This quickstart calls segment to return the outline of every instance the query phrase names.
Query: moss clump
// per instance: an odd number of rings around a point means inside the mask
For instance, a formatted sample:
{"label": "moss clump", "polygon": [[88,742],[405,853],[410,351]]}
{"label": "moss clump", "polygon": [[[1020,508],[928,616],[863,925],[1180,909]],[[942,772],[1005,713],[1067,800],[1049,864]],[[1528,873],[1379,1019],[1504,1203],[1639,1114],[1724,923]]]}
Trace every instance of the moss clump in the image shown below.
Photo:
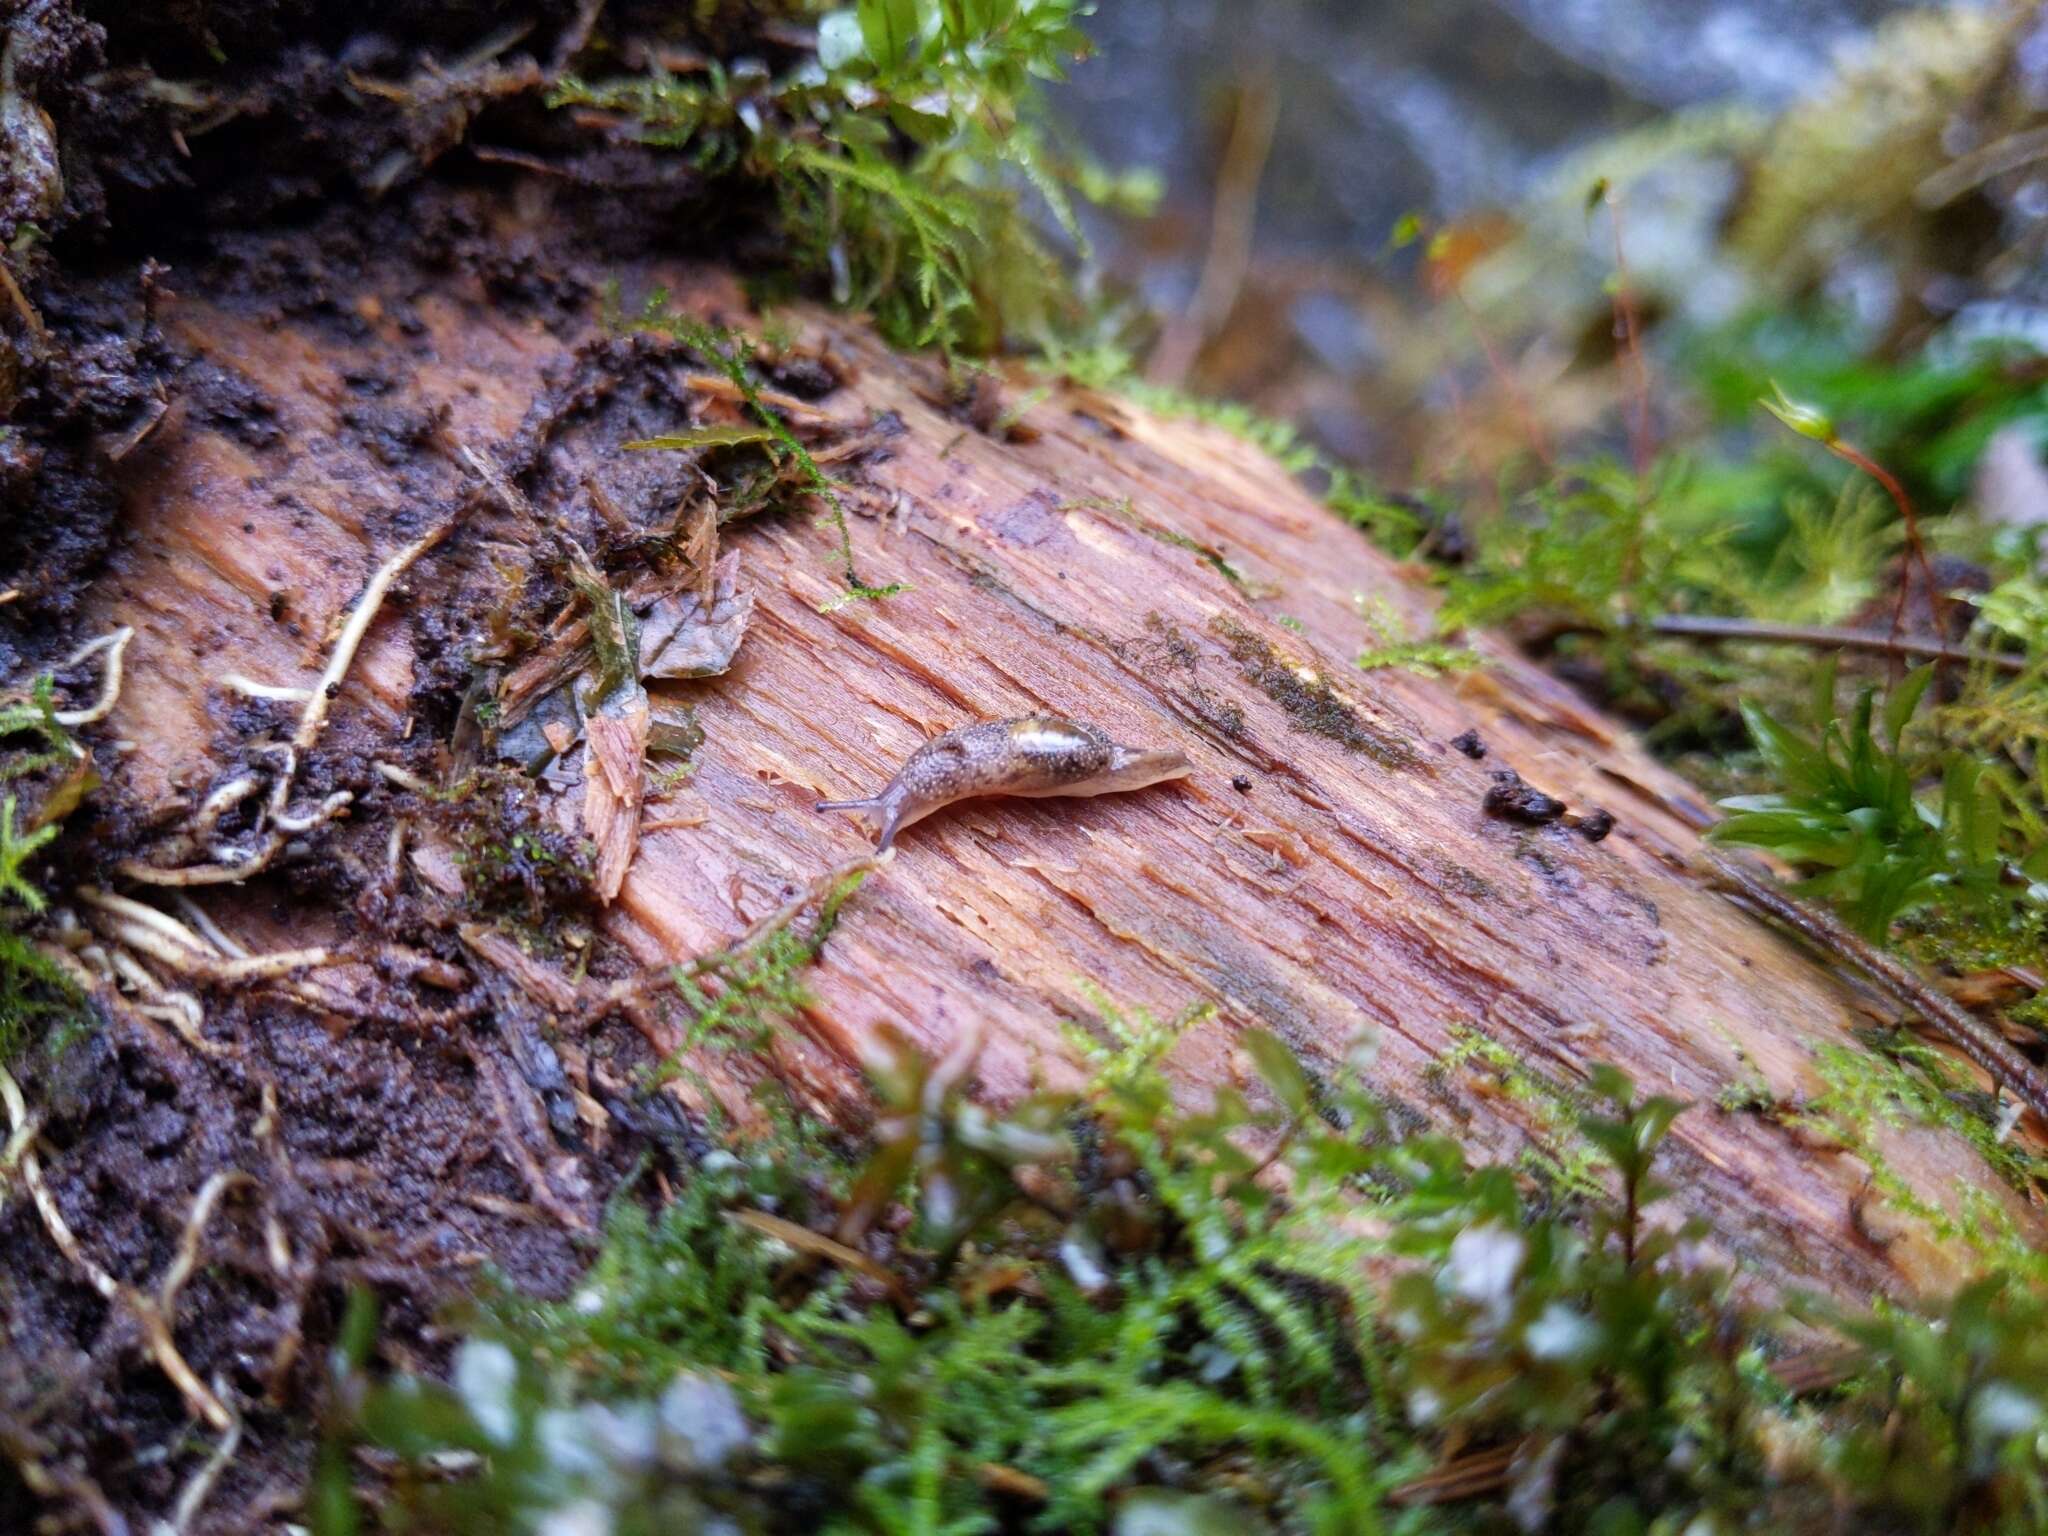
{"label": "moss clump", "polygon": [[810,1004],[803,976],[823,951],[843,908],[867,877],[862,870],[826,882],[816,901],[816,912],[807,922],[797,913],[750,942],[674,968],[674,983],[690,1018],[681,1045],[673,1056],[656,1069],[653,1084],[680,1073],[682,1054],[706,1043],[725,1049],[761,1049],[775,1028]]}
{"label": "moss clump", "polygon": [[1016,189],[1032,187],[1071,241],[1082,243],[1070,199],[1125,200],[1147,196],[1147,182],[1116,178],[1054,142],[1040,118],[1038,84],[1089,52],[1080,0],[860,0],[847,10],[804,4],[789,8],[817,24],[814,38],[782,28],[769,46],[735,54],[718,49],[702,73],[560,81],[550,97],[554,104],[623,113],[638,124],[642,142],[675,150],[725,186],[757,186],[770,194],[782,277],[825,286],[840,304],[869,310],[892,342],[973,352],[994,350],[1010,337],[1042,332],[1077,310],[1062,267]]}
{"label": "moss clump", "polygon": [[83,1002],[69,977],[36,946],[29,930],[48,904],[30,863],[56,840],[63,824],[99,782],[91,757],[58,719],[52,677],[43,674],[22,695],[0,702],[0,782],[7,790],[0,798],[0,1065],[5,1065],[56,1027],[61,1037],[86,1016]]}
{"label": "moss clump", "polygon": [[591,911],[593,864],[588,842],[561,830],[551,819],[532,781],[514,770],[480,769],[456,793],[431,803],[430,810],[454,836],[466,903],[481,916],[512,919],[542,931]]}
{"label": "moss clump", "polygon": [[[1609,1067],[1572,1096],[1543,1090],[1578,1171],[1536,1206],[1508,1168],[1471,1166],[1455,1145],[1384,1114],[1361,1083],[1368,1055],[1318,1087],[1273,1036],[1239,1036],[1261,1079],[1256,1102],[1225,1088],[1204,1113],[1176,1113],[1159,1062],[1207,1011],[1165,1021],[1107,1006],[1074,1040],[1096,1069],[1087,1089],[990,1113],[960,1096],[971,1067],[895,1049],[874,1061],[875,1132],[849,1160],[787,1119],[774,1135],[710,1135],[659,1210],[622,1195],[599,1261],[564,1303],[487,1291],[448,1386],[345,1368],[348,1431],[424,1470],[460,1450],[481,1458],[456,1477],[404,1475],[383,1490],[387,1516],[448,1533],[575,1528],[781,1532],[1125,1531],[1133,1509],[1178,1511],[1171,1529],[1322,1533],[1498,1529],[1501,1510],[1559,1532],[1731,1530],[2031,1531],[2047,1498],[2048,1297],[2039,1280],[1994,1273],[1936,1309],[1760,1311],[1735,1299],[1730,1277],[1683,1254],[1695,1232],[1655,1221],[1658,1148],[1685,1105],[1638,1092]],[[337,1439],[315,1506],[344,1511],[356,1495]],[[1829,1335],[1823,1354],[1779,1359],[1793,1324]]]}

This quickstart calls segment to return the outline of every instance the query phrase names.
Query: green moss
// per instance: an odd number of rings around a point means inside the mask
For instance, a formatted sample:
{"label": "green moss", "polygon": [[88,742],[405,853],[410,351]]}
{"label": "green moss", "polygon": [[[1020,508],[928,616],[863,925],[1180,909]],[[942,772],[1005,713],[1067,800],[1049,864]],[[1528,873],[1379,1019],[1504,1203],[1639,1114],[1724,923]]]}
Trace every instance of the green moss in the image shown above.
{"label": "green moss", "polygon": [[[1502,1500],[1566,1533],[1719,1529],[2022,1532],[2048,1497],[2047,1415],[2034,1390],[2048,1375],[2048,1290],[2038,1276],[1991,1275],[1938,1308],[1759,1310],[1736,1299],[1730,1276],[1680,1257],[1696,1230],[1656,1221],[1658,1148],[1684,1108],[1601,1066],[1570,1095],[1531,1077],[1482,1036],[1464,1036],[1442,1070],[1494,1070],[1583,1150],[1570,1207],[1528,1203],[1509,1169],[1471,1166],[1453,1144],[1381,1114],[1353,1062],[1319,1092],[1278,1040],[1253,1030],[1238,1037],[1260,1075],[1255,1100],[1226,1087],[1205,1112],[1178,1111],[1159,1065],[1187,1030],[1214,1026],[1202,1010],[1163,1020],[1095,998],[1100,1017],[1073,1037],[1094,1070],[1086,1089],[992,1113],[959,1097],[967,1074],[898,1049],[876,1059],[874,1142],[844,1163],[795,1128],[721,1138],[657,1213],[623,1194],[599,1260],[566,1302],[537,1302],[502,1284],[486,1289],[448,1387],[344,1367],[349,1432],[422,1468],[456,1450],[482,1457],[470,1474],[400,1477],[384,1515],[453,1533],[529,1529],[572,1508],[619,1531],[695,1530],[721,1518],[748,1532],[1126,1531],[1120,1511],[1174,1508],[1185,1528],[1340,1535],[1497,1528]],[[1841,1385],[1805,1401],[1768,1366],[1795,1323],[1839,1343]],[[348,1510],[348,1458],[334,1441],[313,1508]],[[1518,1451],[1493,1482],[1460,1470],[1474,1446]],[[1477,1503],[1416,1504],[1435,1481],[1469,1484]]]}
{"label": "green moss", "polygon": [[1212,622],[1246,679],[1281,707],[1295,728],[1336,742],[1348,751],[1359,753],[1388,768],[1415,769],[1422,763],[1410,744],[1368,721],[1315,671],[1289,665],[1269,644],[1233,619],[1218,615]]}
{"label": "green moss", "polygon": [[1817,1135],[1841,1143],[1868,1166],[1874,1191],[1890,1207],[1915,1221],[1940,1242],[1964,1245],[1984,1263],[2048,1282],[2048,1255],[2036,1249],[2003,1202],[1984,1189],[1962,1180],[1942,1197],[1915,1189],[1886,1160],[1875,1135],[1883,1127],[1930,1127],[1960,1139],[1974,1148],[1986,1167],[2023,1195],[2048,1185],[2048,1158],[2009,1135],[1991,1101],[1976,1093],[1943,1053],[1899,1033],[1883,1032],[1865,1037],[1865,1049],[1826,1045],[1815,1056],[1826,1090],[1800,1104],[1791,1118]]}
{"label": "green moss", "polygon": [[30,861],[57,839],[62,823],[98,783],[91,758],[57,719],[51,677],[37,677],[25,696],[0,703],[0,779],[9,789],[0,799],[0,1066],[35,1045],[57,1048],[82,1028],[90,1015],[69,976],[37,948],[28,928],[47,906],[46,896],[31,877]]}
{"label": "green moss", "polygon": [[1138,512],[1129,498],[1084,498],[1063,503],[1059,510],[1090,510],[1105,514],[1162,544],[1186,551],[1220,575],[1244,596],[1270,596],[1264,589],[1257,589],[1216,549]]}
{"label": "green moss", "polygon": [[1383,598],[1370,600],[1363,594],[1354,594],[1354,605],[1375,642],[1355,658],[1355,664],[1365,672],[1395,667],[1429,679],[1450,672],[1470,670],[1484,665],[1485,657],[1465,646],[1412,637],[1394,606]]}
{"label": "green moss", "polygon": [[1531,1119],[1531,1141],[1518,1156],[1516,1165],[1560,1198],[1597,1197],[1604,1190],[1597,1177],[1597,1157],[1578,1129],[1589,1104],[1584,1092],[1565,1087],[1533,1069],[1506,1046],[1475,1028],[1457,1025],[1451,1032],[1452,1046],[1429,1063],[1425,1073],[1426,1080],[1447,1090],[1462,1075],[1484,1075],[1493,1091],[1524,1107]]}
{"label": "green moss", "polygon": [[[727,38],[698,19],[710,65],[698,74],[564,80],[552,94],[555,105],[596,107],[636,121],[642,141],[684,154],[730,207],[751,187],[766,192],[778,261],[766,274],[825,290],[840,304],[871,312],[885,335],[897,343],[980,353],[1072,321],[1080,311],[1060,261],[1018,189],[1028,187],[1070,241],[1083,244],[1072,198],[1136,206],[1152,196],[1150,178],[1114,176],[1054,139],[1043,121],[1039,85],[1091,50],[1077,23],[1088,7],[1074,0],[862,0],[843,11],[805,4],[784,8],[816,23],[815,41],[785,26],[772,39]],[[778,71],[762,58],[789,59]]]}
{"label": "green moss", "polygon": [[654,1069],[651,1086],[680,1073],[683,1054],[709,1042],[721,1049],[759,1049],[778,1025],[809,1005],[803,975],[821,954],[843,907],[865,880],[866,872],[856,872],[831,883],[818,899],[816,914],[806,924],[800,913],[740,948],[706,956],[674,970],[675,985],[690,1016],[683,1041],[674,1056]]}
{"label": "green moss", "polygon": [[479,917],[516,923],[528,934],[552,945],[552,936],[590,916],[594,861],[588,841],[561,830],[549,815],[532,781],[516,769],[481,769],[460,784],[428,800],[429,811],[452,838],[463,880],[465,904]]}
{"label": "green moss", "polygon": [[665,334],[687,345],[724,373],[741,393],[767,433],[800,470],[804,486],[822,503],[838,538],[838,556],[846,589],[845,596],[825,605],[828,610],[851,600],[869,601],[890,598],[906,589],[900,582],[878,587],[862,582],[856,567],[845,510],[831,481],[777,413],[764,403],[745,359],[750,348],[742,337],[666,309],[666,296],[658,292],[650,297],[637,328]]}

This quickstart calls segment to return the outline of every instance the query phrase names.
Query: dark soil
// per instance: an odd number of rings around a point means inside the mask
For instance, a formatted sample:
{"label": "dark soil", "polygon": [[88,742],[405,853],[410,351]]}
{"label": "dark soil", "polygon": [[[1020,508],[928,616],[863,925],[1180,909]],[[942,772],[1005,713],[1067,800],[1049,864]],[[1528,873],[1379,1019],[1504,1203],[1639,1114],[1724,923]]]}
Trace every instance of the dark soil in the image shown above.
{"label": "dark soil", "polygon": [[[0,302],[0,591],[0,677],[18,679],[74,645],[81,597],[127,539],[120,488],[171,400],[258,454],[280,441],[278,414],[251,379],[173,347],[154,322],[160,299],[184,280],[276,315],[315,316],[345,339],[361,322],[334,300],[343,276],[374,262],[479,275],[493,301],[552,329],[588,313],[605,257],[689,230],[693,242],[728,250],[746,235],[744,209],[674,217],[700,189],[682,162],[575,139],[539,101],[545,79],[579,46],[598,7],[567,1],[411,0],[0,0],[15,88],[0,179],[0,241],[11,286]],[[209,994],[203,1053],[164,1024],[131,1013],[97,1018],[59,1050],[33,1048],[12,1066],[42,1123],[43,1176],[80,1249],[124,1285],[153,1296],[176,1259],[196,1192],[224,1170],[241,1173],[205,1226],[199,1262],[175,1302],[175,1344],[196,1373],[243,1406],[243,1441],[194,1531],[243,1530],[295,1518],[317,1440],[328,1351],[353,1293],[375,1298],[384,1360],[430,1368],[444,1358],[449,1312],[486,1267],[543,1292],[565,1291],[594,1250],[589,1224],[625,1172],[650,1156],[686,1157],[694,1132],[666,1100],[636,1101],[614,1089],[646,1051],[622,1025],[610,1074],[566,1070],[551,1016],[463,952],[448,903],[381,878],[383,840],[395,808],[449,836],[504,840],[528,814],[516,785],[437,807],[400,794],[372,774],[362,728],[337,725],[299,772],[304,794],[356,793],[348,829],[312,839],[248,889],[250,915],[287,920],[310,910],[359,944],[404,943],[346,1027],[272,993]],[[133,1309],[104,1299],[11,1178],[0,1220],[0,1529],[143,1529],[169,1511],[216,1439],[153,1359]],[[605,517],[642,527],[683,493],[674,456],[616,454],[615,442],[672,424],[677,408],[641,337],[593,343],[535,404],[504,468],[606,554]],[[438,557],[420,566],[407,616],[423,659],[412,698],[420,733],[408,743],[374,742],[385,760],[420,760],[446,742],[469,680],[465,646],[499,597]],[[558,196],[603,199],[603,217],[571,218],[581,264],[487,238],[458,182],[502,188],[526,173],[474,153],[477,144],[554,158]],[[105,758],[98,790],[33,872],[51,890],[94,879],[162,834]],[[350,376],[342,419],[351,444],[410,485],[440,426],[375,367]],[[506,908],[575,920],[582,893],[573,860],[535,820],[536,867],[504,870]],[[222,705],[212,745],[224,779],[285,722],[278,705]],[[612,0],[603,16],[615,40],[680,9],[713,29],[763,9]],[[797,358],[775,380],[798,394],[829,391],[831,371]],[[447,497],[422,473],[405,517],[425,526]],[[611,1116],[603,1151],[594,1150],[572,1084]],[[541,581],[509,619],[531,624],[561,590]],[[437,990],[420,979],[437,961],[464,967],[465,990]],[[608,464],[603,518],[585,486],[598,459]],[[533,1190],[532,1166],[546,1167],[555,1208]],[[272,620],[297,625],[289,594],[277,594]]]}

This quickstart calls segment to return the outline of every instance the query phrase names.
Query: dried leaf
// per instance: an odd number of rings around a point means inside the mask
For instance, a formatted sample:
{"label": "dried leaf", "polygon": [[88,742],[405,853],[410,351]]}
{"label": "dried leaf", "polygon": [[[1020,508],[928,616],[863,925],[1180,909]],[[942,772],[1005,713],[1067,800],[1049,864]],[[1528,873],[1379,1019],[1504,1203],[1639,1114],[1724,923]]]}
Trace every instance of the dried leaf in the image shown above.
{"label": "dried leaf", "polygon": [[637,847],[643,786],[643,768],[651,717],[649,705],[643,694],[616,715],[592,714],[585,722],[583,825],[597,849],[595,888],[601,901],[608,904],[617,896]]}
{"label": "dried leaf", "polygon": [[730,552],[716,563],[709,604],[694,593],[671,594],[658,599],[642,624],[642,677],[680,679],[716,676],[727,671],[742,640],[754,605],[754,593],[738,589],[738,555]]}
{"label": "dried leaf", "polygon": [[749,1209],[727,1212],[728,1220],[779,1241],[802,1254],[827,1260],[871,1279],[900,1301],[909,1301],[909,1294],[903,1282],[882,1264],[864,1253],[789,1220],[767,1213]]}
{"label": "dried leaf", "polygon": [[622,593],[613,588],[585,551],[571,544],[568,577],[585,605],[592,646],[598,665],[598,678],[586,698],[586,706],[595,710],[616,693],[638,681],[635,666],[640,644],[634,616]]}

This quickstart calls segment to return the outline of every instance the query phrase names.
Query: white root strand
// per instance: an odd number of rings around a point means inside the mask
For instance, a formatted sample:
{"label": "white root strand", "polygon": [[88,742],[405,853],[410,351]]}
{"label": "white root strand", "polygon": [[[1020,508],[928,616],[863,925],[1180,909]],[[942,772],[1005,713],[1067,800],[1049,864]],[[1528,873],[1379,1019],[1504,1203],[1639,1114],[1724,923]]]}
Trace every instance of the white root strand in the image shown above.
{"label": "white root strand", "polygon": [[265,684],[236,673],[228,673],[217,678],[218,685],[226,690],[253,699],[304,704],[312,698],[312,689],[295,686]]}
{"label": "white root strand", "polygon": [[66,668],[78,665],[102,651],[107,652],[99,697],[92,705],[82,709],[55,712],[54,718],[61,726],[74,727],[98,722],[110,714],[118,700],[122,686],[124,652],[134,636],[133,627],[123,626],[80,647],[63,663]]}
{"label": "white root strand", "polygon": [[[189,1405],[216,1430],[224,1434],[233,1426],[236,1418],[197,1375],[176,1347],[170,1318],[161,1302],[117,1280],[87,1254],[70,1228],[43,1176],[32,1144],[21,1152],[22,1178],[30,1190],[31,1199],[55,1246],[107,1301],[125,1306],[141,1323],[149,1351]],[[18,1134],[28,1121],[27,1107],[13,1076],[0,1066],[0,1100],[4,1100],[13,1130]],[[206,1220],[217,1202],[218,1190],[202,1209],[197,1200],[181,1243],[181,1256],[189,1245],[195,1254]],[[209,1189],[219,1180],[247,1179],[247,1174],[217,1174],[208,1182]]]}
{"label": "white root strand", "polygon": [[372,576],[339,639],[327,667],[313,689],[292,744],[302,752],[315,744],[324,726],[329,705],[352,664],[354,656],[391,587],[400,575],[444,538],[453,524],[444,521],[387,560]]}
{"label": "white root strand", "polygon": [[293,815],[288,810],[299,755],[316,744],[324,728],[332,702],[394,583],[411,565],[440,542],[454,525],[451,519],[440,524],[390,557],[373,573],[336,640],[327,665],[313,688],[305,690],[279,690],[234,675],[221,681],[242,691],[260,689],[259,697],[304,696],[301,718],[290,744],[277,747],[284,761],[276,773],[268,808],[269,832],[247,853],[217,845],[210,849],[215,863],[164,868],[131,858],[117,867],[121,875],[136,882],[173,888],[240,882],[265,869],[283,847],[288,834],[309,831],[336,817],[354,798],[348,791],[334,793],[313,810]]}
{"label": "white root strand", "polygon": [[250,951],[222,929],[192,898],[181,894],[175,898],[180,912],[191,927],[202,935],[220,952],[233,958],[248,958]]}
{"label": "white root strand", "polygon": [[374,763],[375,770],[388,782],[399,788],[425,796],[432,796],[435,792],[434,787],[424,779],[400,765],[379,760]]}
{"label": "white root strand", "polygon": [[[152,1529],[151,1536],[185,1536],[210,1495],[221,1474],[232,1461],[238,1449],[242,1433],[241,1418],[236,1415],[207,1459],[185,1485],[168,1518],[157,1520]],[[217,1375],[214,1381],[214,1392],[221,1401],[226,1402],[226,1383]]]}

